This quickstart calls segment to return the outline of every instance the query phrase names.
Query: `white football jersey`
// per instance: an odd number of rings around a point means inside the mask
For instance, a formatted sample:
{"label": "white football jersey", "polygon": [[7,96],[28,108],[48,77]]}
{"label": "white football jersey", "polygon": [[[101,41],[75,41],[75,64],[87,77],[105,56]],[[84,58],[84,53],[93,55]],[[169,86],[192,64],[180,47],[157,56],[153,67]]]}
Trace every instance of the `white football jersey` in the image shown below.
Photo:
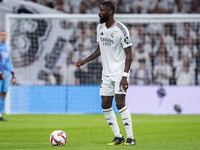
{"label": "white football jersey", "polygon": [[126,55],[124,49],[132,45],[129,32],[126,26],[121,23],[117,21],[115,21],[115,22],[108,30],[107,28],[105,24],[106,23],[100,24],[97,27],[97,41],[99,44],[101,55],[103,69],[102,74],[107,76],[114,75],[115,75],[124,71]]}

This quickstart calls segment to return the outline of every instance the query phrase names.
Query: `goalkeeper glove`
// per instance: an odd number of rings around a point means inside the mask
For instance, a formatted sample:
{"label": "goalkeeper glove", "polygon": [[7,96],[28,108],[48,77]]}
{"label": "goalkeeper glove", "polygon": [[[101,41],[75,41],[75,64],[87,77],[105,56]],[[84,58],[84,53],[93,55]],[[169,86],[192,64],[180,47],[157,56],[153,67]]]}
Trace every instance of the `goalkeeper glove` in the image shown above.
{"label": "goalkeeper glove", "polygon": [[12,82],[14,78],[15,80],[14,72],[15,71],[11,71],[12,78]]}

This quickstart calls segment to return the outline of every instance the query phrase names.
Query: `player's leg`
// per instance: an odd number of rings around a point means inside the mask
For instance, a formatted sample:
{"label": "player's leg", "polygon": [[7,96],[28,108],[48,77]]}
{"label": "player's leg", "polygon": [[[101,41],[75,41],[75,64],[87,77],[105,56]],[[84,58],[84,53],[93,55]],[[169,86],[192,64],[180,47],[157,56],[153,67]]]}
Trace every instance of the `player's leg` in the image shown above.
{"label": "player's leg", "polygon": [[102,99],[102,108],[106,119],[108,124],[113,132],[115,136],[114,140],[110,143],[106,145],[116,145],[124,143],[124,139],[120,131],[117,121],[116,116],[113,110],[112,105],[113,98],[114,94],[114,86],[109,77],[103,76],[102,77],[102,82],[100,90],[100,94]]}
{"label": "player's leg", "polygon": [[132,123],[131,115],[128,109],[125,105],[125,95],[123,94],[117,94],[115,95],[116,105],[117,107],[121,116],[126,132],[127,136],[127,140],[125,144],[126,145],[135,145],[135,140],[133,136]]}
{"label": "player's leg", "polygon": [[[6,121],[4,118],[3,120],[2,113],[5,103],[5,99],[6,93],[4,92],[1,92],[0,95],[0,121]],[[3,82],[1,79],[0,83],[1,91],[2,91],[2,88]]]}
{"label": "player's leg", "polygon": [[113,110],[112,105],[113,96],[102,96],[102,108],[106,119],[108,124],[113,132],[115,136],[115,137],[112,142],[107,144],[108,145],[119,145],[124,144],[125,141],[121,133],[118,125],[116,116]]}
{"label": "player's leg", "polygon": [[121,77],[120,75],[115,77],[112,79],[116,81],[115,84],[115,95],[116,105],[118,109],[122,119],[127,135],[127,140],[125,144],[126,145],[134,145],[136,144],[133,134],[132,126],[132,122],[131,115],[128,109],[125,104],[125,100],[126,92],[124,92],[121,88],[120,90],[119,83],[121,81]]}
{"label": "player's leg", "polygon": [[2,117],[2,113],[5,103],[6,93],[8,92],[8,88],[10,84],[10,76],[6,77],[5,78],[5,79],[0,81],[1,83],[1,87],[0,102],[0,121],[8,121],[6,120]]}

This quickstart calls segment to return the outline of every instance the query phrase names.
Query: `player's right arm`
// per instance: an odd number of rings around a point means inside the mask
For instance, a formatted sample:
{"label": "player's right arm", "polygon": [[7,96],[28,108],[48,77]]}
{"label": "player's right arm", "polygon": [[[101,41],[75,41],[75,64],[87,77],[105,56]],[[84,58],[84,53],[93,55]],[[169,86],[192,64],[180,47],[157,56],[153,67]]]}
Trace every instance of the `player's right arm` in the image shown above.
{"label": "player's right arm", "polygon": [[98,46],[96,50],[89,56],[85,59],[84,60],[80,60],[76,62],[76,66],[78,69],[82,69],[79,67],[90,61],[100,56],[100,52],[99,43]]}

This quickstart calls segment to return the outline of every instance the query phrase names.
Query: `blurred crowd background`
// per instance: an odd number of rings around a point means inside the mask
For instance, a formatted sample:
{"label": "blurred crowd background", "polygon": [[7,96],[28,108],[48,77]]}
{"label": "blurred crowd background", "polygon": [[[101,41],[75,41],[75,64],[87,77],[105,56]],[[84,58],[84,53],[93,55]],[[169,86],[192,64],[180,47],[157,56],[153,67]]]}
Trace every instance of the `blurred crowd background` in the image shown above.
{"label": "blurred crowd background", "polygon": [[[130,71],[130,84],[143,85],[161,84],[164,85],[200,85],[200,23],[190,23],[186,22],[184,23],[143,23],[125,24],[129,29],[133,44],[132,49],[132,58],[133,58]],[[77,70],[74,65],[77,60],[82,59],[82,60],[91,54],[96,47],[96,23],[79,22],[79,29],[74,32],[65,48],[66,53],[62,54],[59,60],[56,64],[57,73],[56,77],[61,81],[60,84],[100,84],[101,78],[101,59],[98,58],[82,67],[82,70]]]}
{"label": "blurred crowd background", "polygon": [[[200,85],[200,23],[191,23],[185,22],[183,23],[170,23],[164,24],[160,23],[130,24],[126,24],[130,31],[131,37],[133,44],[132,48],[133,58],[130,75],[130,84],[143,85],[161,84],[166,85]],[[57,80],[56,84],[100,84],[101,78],[101,60],[99,59],[85,65],[81,71],[75,68],[74,64],[77,60],[86,58],[96,47],[96,24],[94,23],[80,22],[80,30],[76,31],[71,38],[70,43],[67,47],[70,49],[70,53],[63,55],[58,62],[56,68],[60,71],[55,71],[54,76]],[[183,14],[200,13],[200,1],[196,0],[111,0],[116,6],[116,13],[123,14],[176,14],[180,13]],[[45,0],[32,0],[32,1],[66,13],[94,14],[99,12],[99,6],[104,0]],[[67,65],[63,65],[65,60]]]}
{"label": "blurred crowd background", "polygon": [[[129,30],[133,45],[132,48],[132,58],[133,58],[130,71],[130,84],[135,85],[152,85],[156,84],[169,85],[200,85],[200,21],[198,22],[166,23],[125,23]],[[75,62],[80,59],[83,59],[90,55],[95,49],[97,45],[96,40],[96,30],[97,22],[89,22],[79,22],[76,30],[74,30],[69,40],[65,46],[62,54],[59,58],[52,72],[46,79],[46,84],[57,85],[95,85],[101,83],[101,75],[102,67],[100,58],[96,59],[82,67],[82,70],[78,70],[75,66]],[[116,6],[116,13],[121,14],[196,14],[200,13],[200,0],[111,0]],[[99,5],[105,0],[31,0],[31,1],[68,14],[98,14],[99,10]],[[66,22],[62,21],[64,27]]]}
{"label": "blurred crowd background", "polygon": [[[173,13],[200,13],[200,1],[198,0],[109,0],[111,1],[115,4],[116,8],[116,13],[124,13],[145,14],[151,14],[160,13],[164,14]],[[54,9],[67,13],[79,13],[84,14],[91,13],[91,14],[100,12],[99,11],[99,5],[105,0],[30,0],[33,2],[41,4],[51,8]]]}

